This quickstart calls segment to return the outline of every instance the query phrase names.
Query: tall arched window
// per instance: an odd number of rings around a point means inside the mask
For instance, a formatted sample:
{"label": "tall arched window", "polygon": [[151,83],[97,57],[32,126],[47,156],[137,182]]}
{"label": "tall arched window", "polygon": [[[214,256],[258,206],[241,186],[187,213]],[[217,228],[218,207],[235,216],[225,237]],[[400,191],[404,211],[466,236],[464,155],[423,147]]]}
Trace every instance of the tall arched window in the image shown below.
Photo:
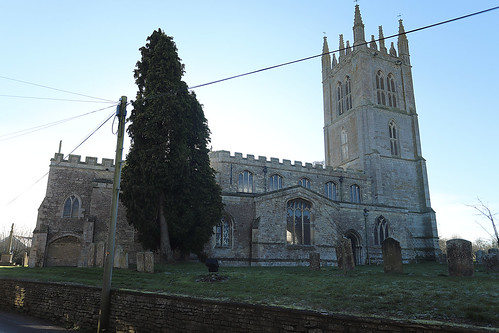
{"label": "tall arched window", "polygon": [[230,247],[232,242],[231,240],[232,236],[232,224],[230,218],[227,216],[223,216],[220,221],[220,222],[216,227],[215,236],[216,234],[216,246],[219,247]]}
{"label": "tall arched window", "polygon": [[396,99],[395,80],[393,74],[390,73],[387,78],[387,89],[388,101],[388,105],[391,107],[397,107]]}
{"label": "tall arched window", "polygon": [[74,195],[71,195],[71,196],[67,198],[64,204],[63,211],[63,217],[68,217],[75,218],[80,216],[80,210],[81,206],[79,198]]}
{"label": "tall arched window", "polygon": [[332,200],[336,200],[337,198],[337,185],[333,182],[332,181],[325,183],[324,189],[325,191],[325,196]]}
{"label": "tall arched window", "polygon": [[381,70],[380,69],[377,73],[376,78],[376,84],[377,100],[377,104],[384,105],[386,105],[385,86],[384,76]]}
{"label": "tall arched window", "polygon": [[350,186],[350,202],[355,203],[359,203],[361,202],[361,198],[360,187],[356,184],[354,184]]}
{"label": "tall arched window", "polygon": [[391,154],[394,156],[400,156],[399,146],[398,137],[398,130],[396,124],[394,120],[391,120],[389,124],[389,130],[390,144]]}
{"label": "tall arched window", "polygon": [[384,240],[389,237],[388,225],[388,221],[382,216],[379,216],[376,220],[374,234],[374,244],[377,245],[381,245]]}
{"label": "tall arched window", "polygon": [[345,103],[345,108],[347,111],[351,109],[352,107],[352,103],[351,86],[351,82],[349,77],[347,76],[345,80],[345,98],[344,96]]}
{"label": "tall arched window", "polygon": [[346,130],[343,128],[342,127],[340,140],[341,144],[341,159],[343,160],[347,160],[348,158],[348,136]]}
{"label": "tall arched window", "polygon": [[299,185],[309,189],[311,188],[311,184],[310,180],[306,178],[301,178],[303,179],[300,179],[298,183]]}
{"label": "tall arched window", "polygon": [[242,172],[239,175],[238,188],[238,192],[251,193],[253,192],[253,174],[247,170]]}
{"label": "tall arched window", "polygon": [[287,226],[286,233],[287,243],[291,245],[311,245],[311,210],[312,204],[306,200],[300,199],[296,199],[288,201],[287,206],[288,213],[287,214]]}
{"label": "tall arched window", "polygon": [[343,96],[343,89],[342,84],[343,83],[339,82],[337,84],[337,106],[338,114],[340,115],[344,113]]}
{"label": "tall arched window", "polygon": [[282,189],[282,182],[283,180],[281,176],[277,174],[273,174],[269,179],[269,190],[272,191],[280,189]]}

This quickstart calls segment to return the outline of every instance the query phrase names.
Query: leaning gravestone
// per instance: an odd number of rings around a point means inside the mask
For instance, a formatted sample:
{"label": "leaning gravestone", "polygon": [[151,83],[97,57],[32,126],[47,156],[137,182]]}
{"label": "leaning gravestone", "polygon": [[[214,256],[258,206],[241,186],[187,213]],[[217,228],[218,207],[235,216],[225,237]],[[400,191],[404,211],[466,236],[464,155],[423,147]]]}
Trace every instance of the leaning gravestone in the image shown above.
{"label": "leaning gravestone", "polygon": [[402,258],[400,242],[390,237],[385,239],[382,243],[382,248],[384,271],[386,273],[403,273]]}
{"label": "leaning gravestone", "polygon": [[338,246],[336,248],[337,259],[338,263],[338,267],[346,271],[350,271],[354,270],[355,264],[352,247],[350,239],[346,238],[342,238],[339,242]]}
{"label": "leaning gravestone", "polygon": [[449,276],[473,276],[474,274],[473,258],[472,253],[472,243],[466,240],[462,239],[453,239],[446,242],[448,262],[448,266]]}
{"label": "leaning gravestone", "polygon": [[309,255],[309,257],[310,269],[314,271],[319,271],[320,269],[320,254],[316,252],[311,252]]}

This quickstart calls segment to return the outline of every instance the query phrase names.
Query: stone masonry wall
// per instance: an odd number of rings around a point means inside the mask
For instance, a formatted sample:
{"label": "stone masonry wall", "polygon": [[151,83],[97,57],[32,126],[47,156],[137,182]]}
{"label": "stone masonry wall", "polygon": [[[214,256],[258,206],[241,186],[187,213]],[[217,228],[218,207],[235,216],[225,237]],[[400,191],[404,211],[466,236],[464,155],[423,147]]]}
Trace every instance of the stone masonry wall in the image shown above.
{"label": "stone masonry wall", "polygon": [[[342,332],[423,332],[427,333],[438,332],[493,332],[493,329],[454,325],[434,324],[370,317],[360,317],[248,304],[208,300],[155,294],[112,290],[109,331],[116,332],[232,332],[307,332],[311,333]],[[95,332],[97,328],[101,292],[100,288],[56,283],[46,283],[0,279],[0,310],[22,312],[29,315],[42,318],[84,332]]]}

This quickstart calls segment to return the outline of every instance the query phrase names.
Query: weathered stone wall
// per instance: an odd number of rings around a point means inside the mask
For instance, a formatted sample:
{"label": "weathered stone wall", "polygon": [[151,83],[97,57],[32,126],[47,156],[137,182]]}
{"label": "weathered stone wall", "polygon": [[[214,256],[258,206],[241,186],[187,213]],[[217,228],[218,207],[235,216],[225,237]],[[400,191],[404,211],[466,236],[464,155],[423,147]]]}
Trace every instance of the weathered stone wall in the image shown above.
{"label": "weathered stone wall", "polygon": [[[370,333],[379,332],[424,332],[428,333],[439,332],[493,332],[494,329],[432,323],[427,323],[333,314],[248,304],[144,293],[112,290],[109,328],[109,332],[193,332],[305,332],[309,333],[358,332]],[[83,332],[95,332],[97,328],[101,292],[100,288],[62,284],[20,281],[1,279],[0,284],[0,310],[22,312],[32,316],[39,317],[72,328],[76,328]]]}
{"label": "weathered stone wall", "polygon": [[[112,187],[114,172],[113,159],[102,159],[102,163],[97,163],[97,157],[87,157],[83,162],[79,155],[70,155],[67,160],[63,160],[63,154],[57,153],[51,161],[46,195],[39,209],[36,227],[34,231],[33,250],[30,259],[30,267],[39,266],[86,266],[99,260],[90,256],[95,254],[94,250],[97,243],[107,242],[109,225],[111,217]],[[125,208],[119,202],[116,239],[116,244],[122,246],[125,252],[130,253],[131,262],[135,261],[135,252],[142,248],[136,243],[134,229],[127,223]],[[63,217],[63,209],[65,200],[74,194],[80,202],[80,208],[78,216],[72,217]]]}
{"label": "weathered stone wall", "polygon": [[[240,173],[246,170],[253,174],[254,184],[253,193],[260,194],[268,192],[269,188],[268,184],[270,175],[279,174],[283,179],[283,188],[291,187],[297,185],[300,179],[304,178],[308,178],[311,183],[310,189],[320,194],[324,195],[324,183],[331,181],[337,185],[337,196],[338,200],[349,201],[349,185],[356,184],[363,189],[369,189],[369,178],[362,172],[339,168],[325,167],[321,164],[304,163],[295,160],[293,165],[290,160],[283,159],[281,163],[278,158],[271,157],[269,161],[265,156],[260,156],[256,159],[252,154],[245,157],[240,153],[236,153],[232,155],[227,151],[215,151],[210,153],[210,160],[212,167],[217,171],[217,181],[221,187],[223,193],[238,193],[238,177]],[[361,201],[368,202],[372,199],[368,196],[369,191],[361,191],[362,196]]]}

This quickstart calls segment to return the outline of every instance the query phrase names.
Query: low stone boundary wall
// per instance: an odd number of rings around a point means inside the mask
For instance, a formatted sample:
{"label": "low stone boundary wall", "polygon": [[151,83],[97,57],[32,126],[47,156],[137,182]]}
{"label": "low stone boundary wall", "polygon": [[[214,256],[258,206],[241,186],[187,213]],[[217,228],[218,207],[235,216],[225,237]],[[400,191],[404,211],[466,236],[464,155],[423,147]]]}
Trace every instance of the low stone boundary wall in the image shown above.
{"label": "low stone boundary wall", "polygon": [[[497,329],[421,323],[377,318],[366,318],[351,316],[239,303],[218,301],[131,291],[111,290],[110,331],[115,332],[290,332],[324,333],[331,332],[499,332]],[[101,293],[101,288],[62,283],[50,283],[0,279],[0,310],[21,312],[85,332],[96,332]]]}

